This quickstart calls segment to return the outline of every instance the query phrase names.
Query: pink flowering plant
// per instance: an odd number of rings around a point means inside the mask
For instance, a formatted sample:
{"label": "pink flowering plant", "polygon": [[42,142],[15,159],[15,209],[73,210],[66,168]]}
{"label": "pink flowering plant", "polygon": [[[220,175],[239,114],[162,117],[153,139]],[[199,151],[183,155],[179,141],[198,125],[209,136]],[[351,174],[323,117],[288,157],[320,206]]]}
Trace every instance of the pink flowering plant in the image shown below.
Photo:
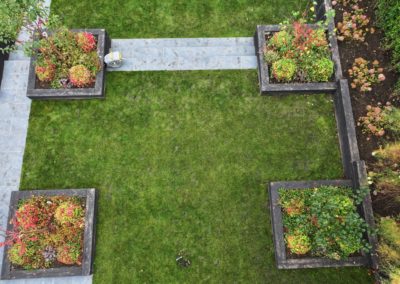
{"label": "pink flowering plant", "polygon": [[12,266],[28,270],[35,269],[43,269],[61,265],[81,265],[83,249],[84,220],[85,210],[83,200],[75,197],[55,196],[51,197],[35,196],[25,200],[21,200],[11,222],[13,229],[5,232],[6,238],[4,242],[0,243],[1,246],[8,245],[8,258]]}

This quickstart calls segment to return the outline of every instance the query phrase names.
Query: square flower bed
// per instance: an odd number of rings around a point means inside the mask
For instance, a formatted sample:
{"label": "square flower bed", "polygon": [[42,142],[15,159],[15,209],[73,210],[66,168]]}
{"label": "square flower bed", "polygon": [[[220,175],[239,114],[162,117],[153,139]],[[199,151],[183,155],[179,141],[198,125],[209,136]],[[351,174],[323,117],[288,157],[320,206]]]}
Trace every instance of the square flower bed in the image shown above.
{"label": "square flower bed", "polygon": [[334,180],[328,181],[282,182],[273,182],[269,184],[269,193],[276,261],[279,269],[356,266],[370,266],[370,258],[368,253],[371,247],[367,240],[368,232],[368,225],[358,212],[363,196],[355,194],[351,188],[352,184],[351,180]]}
{"label": "square flower bed", "polygon": [[1,279],[11,279],[87,275],[91,275],[94,250],[96,193],[96,189],[69,189],[67,190],[51,190],[17,191],[12,192],[7,228],[1,275]]}
{"label": "square flower bed", "polygon": [[105,70],[104,57],[108,52],[110,45],[110,41],[104,29],[78,29],[76,30],[61,30],[54,33],[47,38],[42,39],[38,43],[38,51],[32,58],[30,65],[28,84],[27,96],[32,99],[78,99],[101,98],[105,98]]}
{"label": "square flower bed", "polygon": [[297,22],[290,26],[275,25],[257,26],[255,37],[255,44],[258,63],[258,69],[260,89],[261,94],[319,93],[324,92],[334,93],[337,88],[336,78],[338,65],[336,61],[338,57],[334,56],[337,52],[337,46],[332,46],[327,36],[327,30],[322,28],[317,25],[305,24]]}

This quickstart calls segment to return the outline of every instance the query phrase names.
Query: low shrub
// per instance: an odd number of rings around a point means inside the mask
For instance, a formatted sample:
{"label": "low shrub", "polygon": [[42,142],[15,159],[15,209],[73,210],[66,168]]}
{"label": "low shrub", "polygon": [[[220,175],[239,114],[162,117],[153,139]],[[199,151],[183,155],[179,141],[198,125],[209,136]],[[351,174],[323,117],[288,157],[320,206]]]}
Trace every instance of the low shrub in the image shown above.
{"label": "low shrub", "polygon": [[89,70],[83,65],[77,65],[70,68],[69,73],[69,79],[72,85],[78,87],[84,87],[88,85],[93,82],[94,79],[93,79],[91,74]]}
{"label": "low shrub", "polygon": [[294,190],[280,189],[279,192],[280,197],[279,201],[282,208],[285,239],[287,247],[292,254],[302,255],[307,253],[313,256],[326,257],[334,259],[343,259],[361,251],[368,251],[370,248],[369,244],[363,239],[363,234],[368,228],[365,222],[359,215],[356,209],[356,205],[360,203],[368,190],[362,190],[355,194],[350,188],[341,188],[330,186],[323,186],[319,188],[300,190]]}
{"label": "low shrub", "polygon": [[351,83],[351,88],[355,89],[359,87],[360,92],[367,92],[372,91],[372,85],[380,82],[385,80],[385,77],[383,73],[383,68],[379,67],[379,61],[375,59],[372,63],[368,61],[361,57],[359,57],[354,60],[352,68],[348,70],[349,76],[353,79]]}
{"label": "low shrub", "polygon": [[58,196],[50,197],[37,196],[20,201],[18,208],[12,220],[13,226],[13,232],[6,232],[6,241],[0,245],[9,245],[8,256],[10,262],[15,265],[27,270],[34,269],[43,269],[53,267],[57,261],[62,264],[71,265],[80,265],[82,260],[83,246],[84,218],[84,207],[83,200],[74,197]]}
{"label": "low shrub", "polygon": [[292,24],[287,26],[282,30],[274,34],[268,41],[264,49],[264,57],[269,66],[271,66],[272,75],[277,81],[284,82],[298,81],[303,82],[325,82],[330,80],[334,70],[334,65],[331,59],[331,55],[324,28],[312,29],[301,21],[297,21]]}

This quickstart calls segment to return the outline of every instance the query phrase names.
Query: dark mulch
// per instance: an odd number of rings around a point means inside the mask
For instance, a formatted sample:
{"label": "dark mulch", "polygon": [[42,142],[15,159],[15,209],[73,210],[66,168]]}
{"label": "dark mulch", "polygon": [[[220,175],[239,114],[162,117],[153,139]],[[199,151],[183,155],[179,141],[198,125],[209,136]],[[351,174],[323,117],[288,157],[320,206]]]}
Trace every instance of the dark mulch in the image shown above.
{"label": "dark mulch", "polygon": [[[360,117],[365,116],[367,104],[376,106],[379,102],[383,104],[390,102],[396,106],[400,106],[400,103],[392,96],[396,82],[399,76],[395,72],[391,64],[390,51],[385,50],[383,46],[384,38],[383,32],[378,28],[374,10],[376,1],[370,0],[360,2],[359,6],[364,9],[370,20],[369,27],[374,27],[376,31],[372,34],[368,33],[364,42],[350,41],[339,42],[340,55],[343,71],[343,75],[351,82],[347,70],[351,68],[355,58],[362,57],[370,61],[377,59],[380,63],[380,67],[384,67],[384,73],[386,80],[373,86],[372,92],[362,93],[355,89],[350,89],[355,122],[357,123]],[[369,137],[361,132],[361,127],[358,126],[356,130],[357,132],[357,137],[361,158],[366,161],[367,166],[374,162],[372,152],[378,148],[382,141],[374,137]],[[344,7],[339,4],[335,6],[336,12],[335,23],[342,21],[342,17],[343,11],[351,11],[351,6]],[[385,215],[390,214],[390,210],[386,210],[382,204],[374,198],[374,212]],[[389,134],[385,140],[391,140]]]}

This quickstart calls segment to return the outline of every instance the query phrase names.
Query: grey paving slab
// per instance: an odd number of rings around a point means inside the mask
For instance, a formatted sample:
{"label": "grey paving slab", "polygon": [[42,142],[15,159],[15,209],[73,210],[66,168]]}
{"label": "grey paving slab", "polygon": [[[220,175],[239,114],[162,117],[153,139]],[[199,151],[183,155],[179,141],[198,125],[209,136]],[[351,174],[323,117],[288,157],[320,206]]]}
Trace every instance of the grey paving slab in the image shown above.
{"label": "grey paving slab", "polygon": [[122,68],[109,68],[108,71],[148,71],[169,70],[173,71],[178,70],[218,70],[241,69],[253,69],[257,68],[257,62],[256,58],[253,38],[247,37],[242,38],[187,38],[165,39],[118,39],[112,40],[112,51],[121,51],[124,62]]}
{"label": "grey paving slab", "polygon": [[112,47],[115,48],[123,46],[138,47],[161,47],[159,48],[168,47],[207,47],[214,46],[218,47],[225,46],[254,46],[254,41],[252,37],[232,37],[228,38],[177,38],[155,39],[112,39]]}

